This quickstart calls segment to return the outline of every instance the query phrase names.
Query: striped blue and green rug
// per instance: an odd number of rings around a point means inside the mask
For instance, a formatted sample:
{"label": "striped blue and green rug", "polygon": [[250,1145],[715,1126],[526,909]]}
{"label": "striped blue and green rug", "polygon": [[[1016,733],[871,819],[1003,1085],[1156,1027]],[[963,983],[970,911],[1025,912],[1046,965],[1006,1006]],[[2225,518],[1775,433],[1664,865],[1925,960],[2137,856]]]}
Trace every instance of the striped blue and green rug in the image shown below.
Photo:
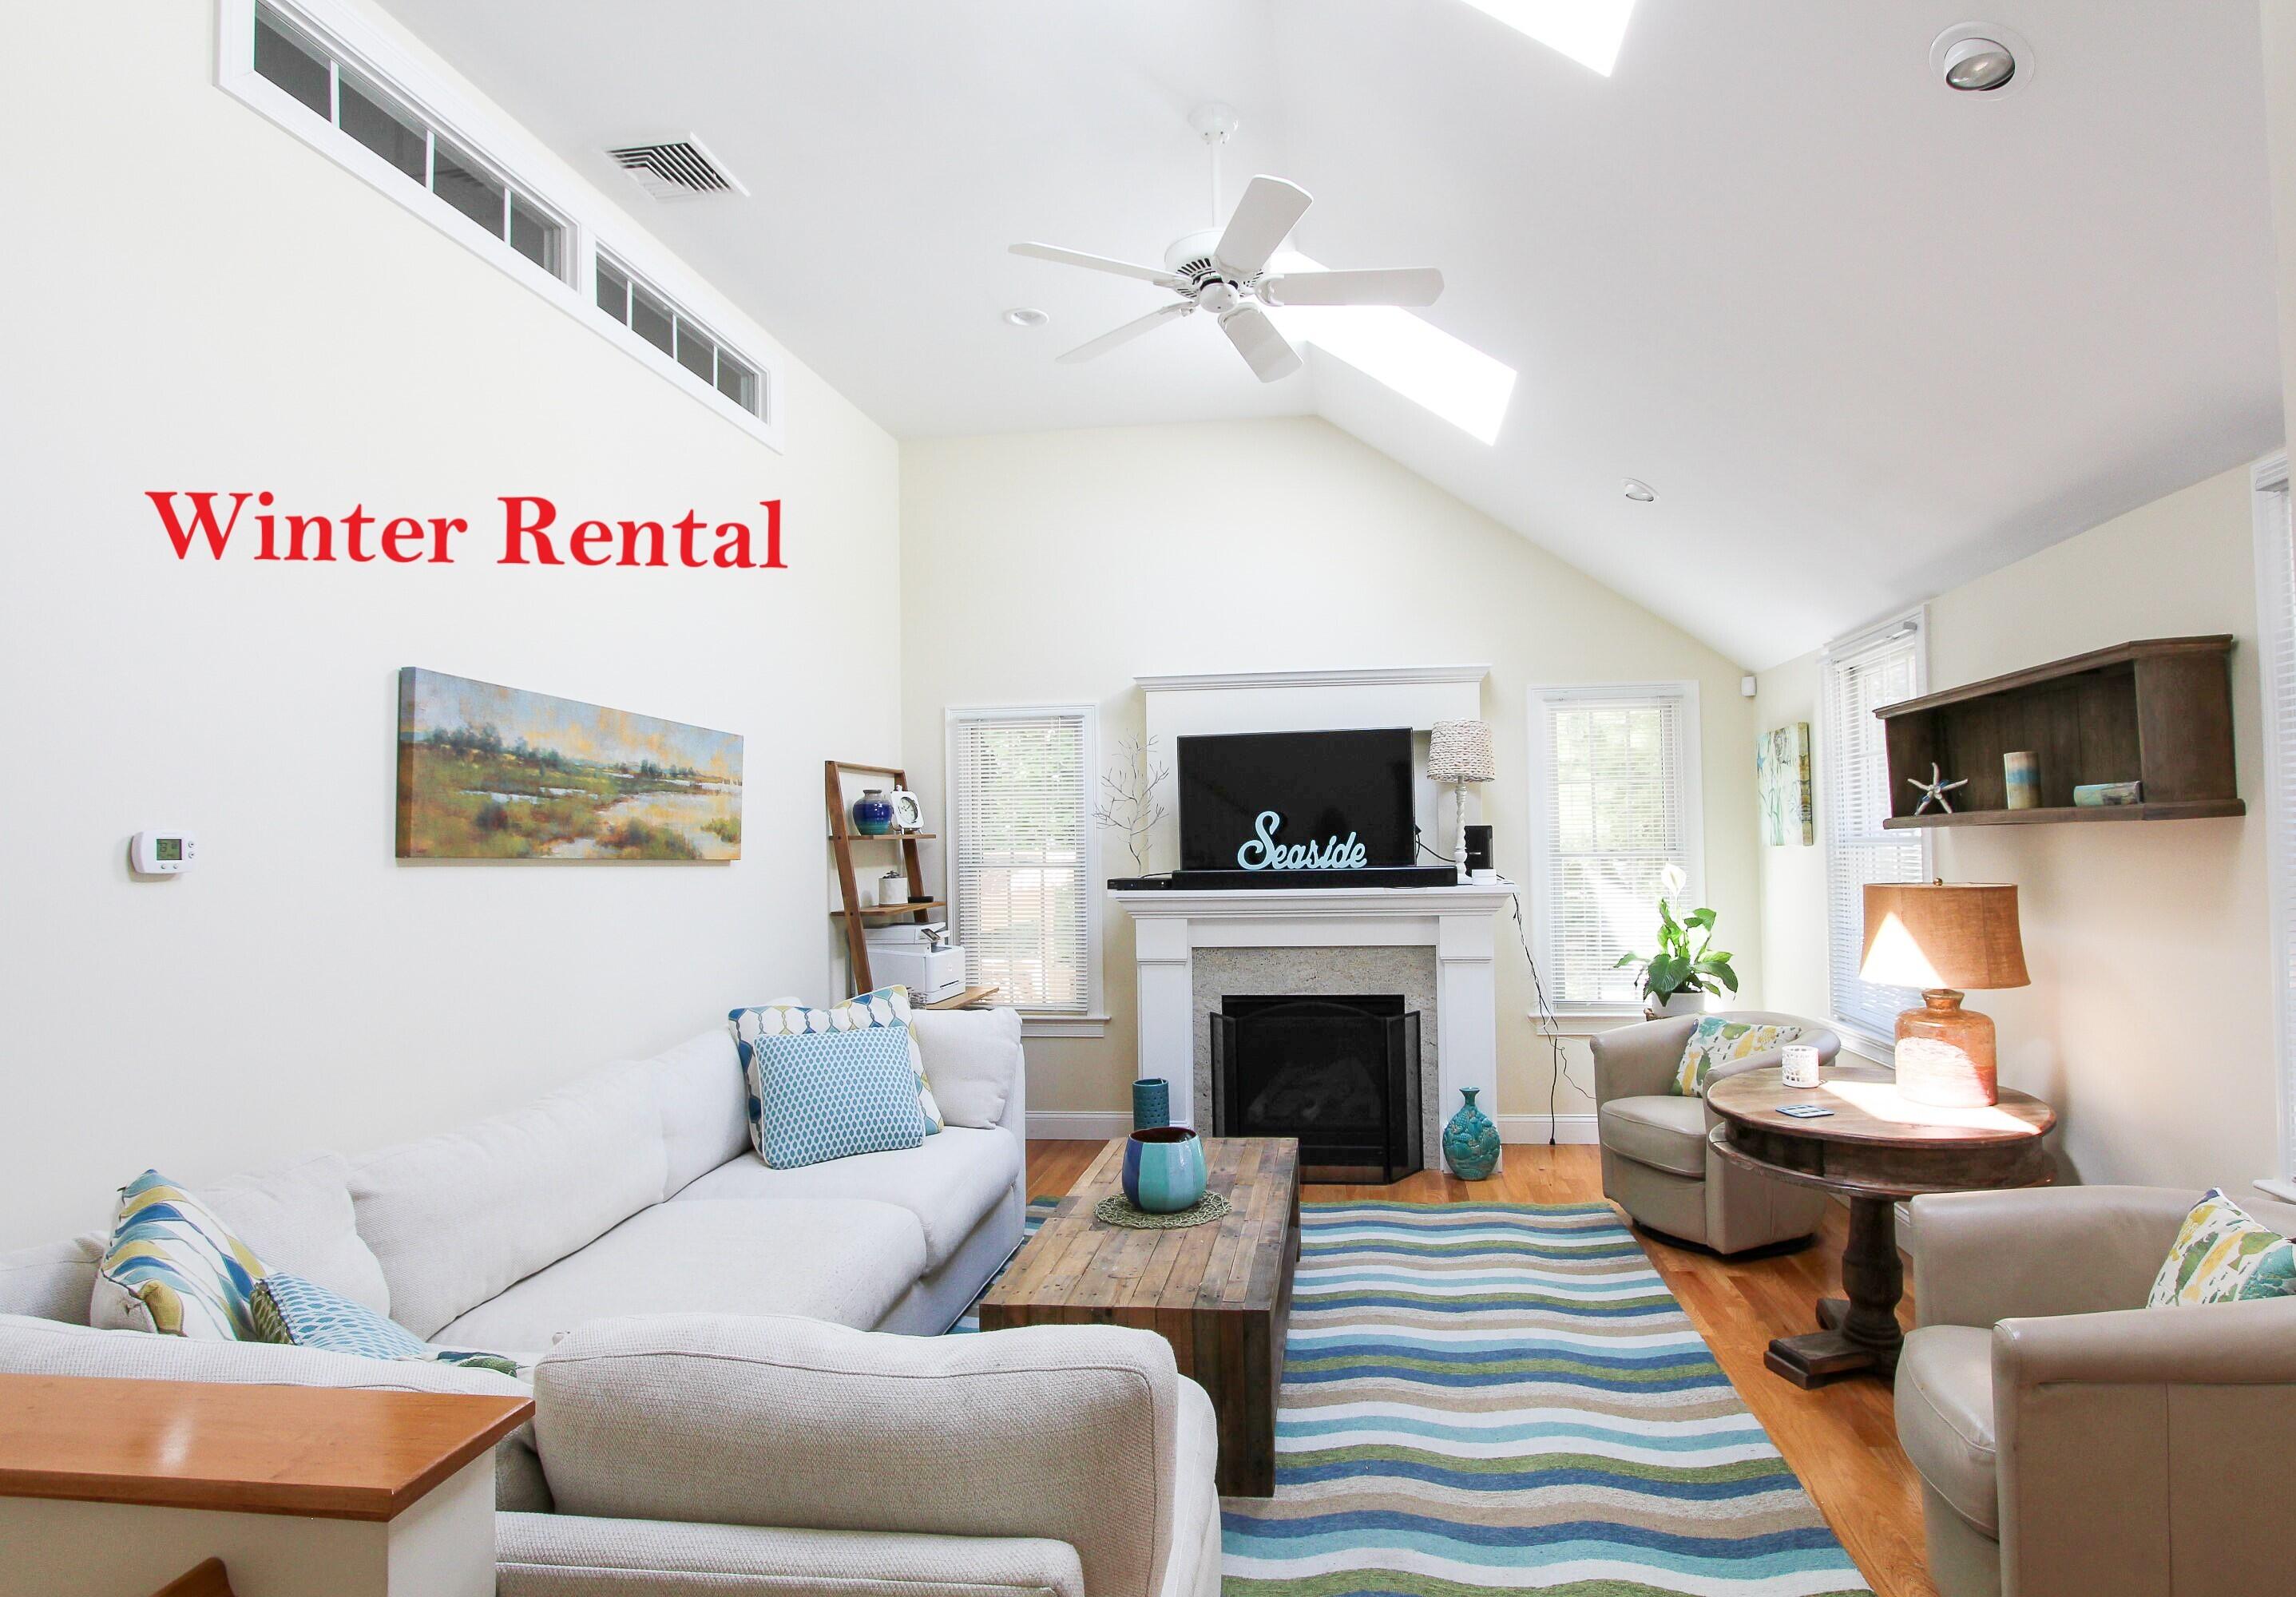
{"label": "striped blue and green rug", "polygon": [[[1825,1597],[1870,1589],[1624,1224],[1609,1207],[1358,1202],[1305,1205],[1278,1426],[1276,1495],[1224,1502],[1225,1597],[1328,1597],[1398,1593],[1459,1597],[1524,1588],[1580,1597]],[[1053,1208],[1042,1199],[1031,1205],[1031,1230]]]}

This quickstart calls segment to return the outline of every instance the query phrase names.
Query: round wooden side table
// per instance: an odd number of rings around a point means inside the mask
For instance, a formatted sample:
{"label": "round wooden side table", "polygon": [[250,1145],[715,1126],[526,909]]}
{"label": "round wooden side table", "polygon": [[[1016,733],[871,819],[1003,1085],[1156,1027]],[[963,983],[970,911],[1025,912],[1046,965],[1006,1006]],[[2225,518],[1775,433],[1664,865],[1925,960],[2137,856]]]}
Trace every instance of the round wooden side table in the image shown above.
{"label": "round wooden side table", "polygon": [[[1720,1121],[1709,1136],[1719,1157],[1765,1176],[1824,1189],[1847,1198],[1851,1213],[1841,1268],[1847,1299],[1824,1299],[1818,1304],[1819,1331],[1772,1340],[1764,1358],[1769,1370],[1806,1388],[1865,1371],[1887,1378],[1894,1373],[1903,1338],[1895,1310],[1903,1294],[1903,1272],[1895,1235],[1895,1202],[1921,1193],[2047,1184],[2054,1176],[2043,1141],[2056,1121],[2053,1108],[2030,1094],[2004,1088],[1995,1106],[1953,1110],[1911,1103],[1898,1096],[1891,1072],[1876,1067],[1829,1067],[1816,1088],[1786,1088],[1777,1068],[1749,1071],[1712,1083],[1705,1097]],[[1813,1102],[1833,1112],[1825,1118],[1799,1118],[1778,1112],[1782,1106]]]}

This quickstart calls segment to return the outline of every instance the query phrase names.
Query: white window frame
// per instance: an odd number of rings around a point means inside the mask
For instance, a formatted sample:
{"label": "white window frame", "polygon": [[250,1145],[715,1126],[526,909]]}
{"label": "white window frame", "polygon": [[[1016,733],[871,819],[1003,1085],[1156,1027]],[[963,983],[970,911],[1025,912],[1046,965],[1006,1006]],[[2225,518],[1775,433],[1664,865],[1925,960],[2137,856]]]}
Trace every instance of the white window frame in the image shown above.
{"label": "white window frame", "polygon": [[[1542,972],[1556,971],[1556,927],[1552,907],[1557,903],[1557,861],[1552,847],[1555,821],[1552,794],[1556,765],[1547,713],[1551,705],[1672,698],[1681,702],[1684,728],[1677,801],[1684,840],[1685,898],[1694,906],[1703,902],[1702,723],[1698,681],[1684,679],[1636,684],[1531,684],[1528,691],[1529,807],[1533,953]],[[1570,1001],[1556,996],[1549,1005],[1558,1016],[1640,1019],[1641,1006],[1613,1002]]]}
{"label": "white window frame", "polygon": [[1087,995],[1082,1012],[1038,1011],[1006,1004],[1021,1014],[1023,1036],[1098,1037],[1104,1036],[1109,1019],[1105,1009],[1103,948],[1105,893],[1099,828],[1089,813],[1100,774],[1098,706],[1091,703],[1041,703],[1037,704],[946,707],[944,717],[944,814],[947,835],[942,843],[943,898],[948,903],[952,929],[958,922],[957,882],[955,867],[961,822],[956,793],[956,729],[963,724],[1072,716],[1081,718],[1084,782],[1081,790],[1085,845],[1084,897]]}
{"label": "white window frame", "polygon": [[2284,1200],[2296,1201],[2296,928],[2290,921],[2296,910],[2296,528],[2292,528],[2289,462],[2284,451],[2258,461],[2251,469],[2253,535],[2257,586],[2259,693],[2264,739],[2266,842],[2278,1084],[2277,1170],[2255,1184]]}
{"label": "white window frame", "polygon": [[[1820,655],[1812,754],[1818,788],[1818,809],[1826,875],[1828,1021],[1852,1051],[1882,1063],[1894,1063],[1894,1036],[1877,1032],[1868,1019],[1841,1014],[1833,987],[1837,938],[1853,935],[1862,954],[1864,928],[1849,929],[1835,925],[1833,917],[1833,881],[1840,848],[1839,801],[1841,773],[1834,747],[1833,673],[1839,666],[1911,629],[1915,686],[1911,696],[1918,697],[1929,692],[1927,606],[1922,605],[1835,640]],[[1931,829],[1923,828],[1911,832],[1922,859],[1917,880],[1931,879],[1935,852]]]}
{"label": "white window frame", "polygon": [[[603,196],[581,180],[521,127],[481,108],[344,0],[264,0],[265,4],[380,86],[562,225],[563,276],[554,275],[475,223],[254,70],[256,0],[217,0],[216,80],[218,87],[365,183],[701,403],[712,414],[778,453],[784,449],[784,383],[779,357],[762,353],[768,340],[744,332],[728,338],[715,330],[753,325],[659,245],[612,220]],[[595,304],[595,262],[600,250],[681,307],[697,307],[691,319],[758,373],[760,414],[749,413],[630,330],[610,320]],[[570,206],[570,197],[595,202]]]}

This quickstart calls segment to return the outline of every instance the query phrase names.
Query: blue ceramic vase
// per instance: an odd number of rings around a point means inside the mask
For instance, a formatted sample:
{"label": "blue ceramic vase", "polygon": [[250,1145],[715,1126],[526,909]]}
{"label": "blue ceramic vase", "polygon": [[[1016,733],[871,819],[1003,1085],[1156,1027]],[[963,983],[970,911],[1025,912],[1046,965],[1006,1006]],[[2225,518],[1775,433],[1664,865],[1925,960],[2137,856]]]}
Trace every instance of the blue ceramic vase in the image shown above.
{"label": "blue ceramic vase", "polygon": [[890,831],[893,815],[893,804],[880,790],[869,790],[853,803],[851,814],[857,831],[864,836],[882,836]]}
{"label": "blue ceramic vase", "polygon": [[1168,1214],[1187,1209],[1201,1199],[1206,1189],[1207,1174],[1201,1142],[1193,1131],[1185,1127],[1168,1126],[1135,1131],[1126,1142],[1122,1181],[1125,1195],[1135,1207],[1148,1213]]}
{"label": "blue ceramic vase", "polygon": [[1132,1084],[1133,1119],[1135,1131],[1162,1127],[1170,1125],[1168,1083],[1165,1078],[1139,1078]]}
{"label": "blue ceramic vase", "polygon": [[1500,1153],[1500,1136],[1495,1125],[1476,1105],[1478,1088],[1463,1086],[1464,1104],[1445,1126],[1442,1142],[1444,1155],[1454,1176],[1472,1182],[1486,1179],[1495,1171]]}

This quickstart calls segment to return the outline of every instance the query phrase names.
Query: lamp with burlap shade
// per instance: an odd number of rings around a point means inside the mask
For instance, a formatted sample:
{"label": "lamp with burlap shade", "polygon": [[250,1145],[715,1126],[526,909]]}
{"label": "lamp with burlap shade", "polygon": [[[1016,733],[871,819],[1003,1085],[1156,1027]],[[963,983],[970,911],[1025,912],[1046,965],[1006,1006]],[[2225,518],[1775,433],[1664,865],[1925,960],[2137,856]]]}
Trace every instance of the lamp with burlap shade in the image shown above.
{"label": "lamp with burlap shade", "polygon": [[1924,1006],[1902,1011],[1896,1021],[1898,1092],[1911,1102],[1948,1107],[1991,1105],[1998,1097],[1994,1023],[1988,1015],[1962,1009],[1963,990],[2029,986],[2020,933],[2015,885],[1936,883],[1874,883],[1864,887],[1865,953],[1859,976],[1869,982],[1922,989]]}

